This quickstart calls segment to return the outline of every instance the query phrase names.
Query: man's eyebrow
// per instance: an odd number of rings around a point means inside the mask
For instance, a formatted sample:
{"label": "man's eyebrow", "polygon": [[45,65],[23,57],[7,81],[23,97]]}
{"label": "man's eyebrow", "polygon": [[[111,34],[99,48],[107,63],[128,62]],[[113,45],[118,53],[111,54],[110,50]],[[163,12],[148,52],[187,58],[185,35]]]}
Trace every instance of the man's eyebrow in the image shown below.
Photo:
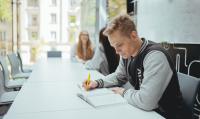
{"label": "man's eyebrow", "polygon": [[120,43],[115,42],[115,43],[110,44],[114,46],[115,46],[119,44]]}
{"label": "man's eyebrow", "polygon": [[115,42],[115,46],[118,46],[122,44],[121,42],[117,42],[116,44]]}

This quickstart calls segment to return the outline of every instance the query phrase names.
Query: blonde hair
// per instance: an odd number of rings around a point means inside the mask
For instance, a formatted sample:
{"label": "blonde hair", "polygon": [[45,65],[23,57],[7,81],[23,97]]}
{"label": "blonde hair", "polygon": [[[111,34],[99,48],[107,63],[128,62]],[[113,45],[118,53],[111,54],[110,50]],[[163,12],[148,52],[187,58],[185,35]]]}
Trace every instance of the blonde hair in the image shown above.
{"label": "blonde hair", "polygon": [[121,32],[121,36],[122,35],[129,37],[131,32],[134,31],[136,31],[137,33],[136,27],[133,21],[132,22],[132,18],[127,14],[123,14],[119,15],[114,18],[109,22],[107,28],[104,30],[103,34],[107,36],[111,34],[115,31],[119,31]]}
{"label": "blonde hair", "polygon": [[[81,31],[79,35],[79,40],[78,41],[76,53],[79,58],[86,61],[87,60],[91,59],[92,58],[94,53],[93,52],[92,44],[91,43],[88,32],[86,31]],[[88,36],[88,38],[86,46],[86,56],[84,56],[83,45],[81,38],[81,34],[82,36],[83,34]]]}

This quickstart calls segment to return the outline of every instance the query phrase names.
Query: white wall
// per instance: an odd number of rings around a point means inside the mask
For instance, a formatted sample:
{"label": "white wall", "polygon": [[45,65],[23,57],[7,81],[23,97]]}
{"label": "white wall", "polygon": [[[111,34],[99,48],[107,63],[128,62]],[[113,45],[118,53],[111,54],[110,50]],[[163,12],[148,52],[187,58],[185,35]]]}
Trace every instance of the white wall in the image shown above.
{"label": "white wall", "polygon": [[138,0],[138,13],[137,22],[138,32],[141,37],[145,37],[148,39],[159,42],[165,41],[179,43],[200,43],[200,0]]}

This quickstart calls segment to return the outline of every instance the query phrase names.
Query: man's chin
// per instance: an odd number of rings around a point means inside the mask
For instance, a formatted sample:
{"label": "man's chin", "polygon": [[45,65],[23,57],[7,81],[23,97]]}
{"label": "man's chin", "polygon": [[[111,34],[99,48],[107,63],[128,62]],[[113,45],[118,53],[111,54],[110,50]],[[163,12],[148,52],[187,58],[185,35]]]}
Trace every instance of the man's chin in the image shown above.
{"label": "man's chin", "polygon": [[128,57],[126,56],[122,56],[123,59],[128,59]]}

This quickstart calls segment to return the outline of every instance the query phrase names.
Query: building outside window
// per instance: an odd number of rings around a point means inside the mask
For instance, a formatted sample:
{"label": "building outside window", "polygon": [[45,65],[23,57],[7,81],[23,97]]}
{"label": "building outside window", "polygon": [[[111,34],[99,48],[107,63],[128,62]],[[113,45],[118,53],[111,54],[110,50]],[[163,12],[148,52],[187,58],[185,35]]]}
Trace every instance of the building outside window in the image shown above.
{"label": "building outside window", "polygon": [[6,39],[6,32],[4,31],[0,31],[0,41],[5,41]]}
{"label": "building outside window", "polygon": [[29,31],[29,41],[34,41],[38,40],[38,32],[36,31]]}
{"label": "building outside window", "polygon": [[31,22],[32,20],[32,25],[34,26],[38,25],[38,16],[37,15],[33,15],[32,18]]}
{"label": "building outside window", "polygon": [[57,14],[53,13],[51,15],[51,22],[52,24],[56,24],[57,20],[56,19],[56,15]]}
{"label": "building outside window", "polygon": [[57,6],[57,0],[51,0],[52,7],[53,6]]}
{"label": "building outside window", "polygon": [[3,33],[4,32],[0,31],[0,41],[4,40],[3,39]]}
{"label": "building outside window", "polygon": [[36,7],[40,4],[37,3],[40,1],[36,0],[28,0],[28,6],[31,7]]}
{"label": "building outside window", "polygon": [[0,30],[0,41],[4,40],[3,39],[2,36],[2,32]]}
{"label": "building outside window", "polygon": [[56,32],[55,31],[51,31],[51,38],[54,42],[56,39]]}
{"label": "building outside window", "polygon": [[38,38],[38,33],[36,32],[31,32],[31,39],[33,40],[37,40]]}
{"label": "building outside window", "polygon": [[37,26],[38,24],[38,15],[34,14],[31,14],[28,16],[29,18],[28,22],[30,23],[28,23],[29,25],[30,26]]}

